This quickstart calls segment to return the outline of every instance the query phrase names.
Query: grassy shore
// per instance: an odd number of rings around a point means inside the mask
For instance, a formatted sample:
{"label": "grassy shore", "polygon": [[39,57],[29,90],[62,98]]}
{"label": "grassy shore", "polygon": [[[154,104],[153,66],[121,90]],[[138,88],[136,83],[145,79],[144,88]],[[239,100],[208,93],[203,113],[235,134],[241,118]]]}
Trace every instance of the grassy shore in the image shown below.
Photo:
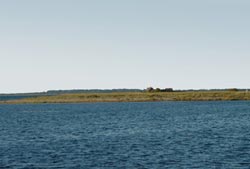
{"label": "grassy shore", "polygon": [[106,93],[88,94],[84,93],[80,94],[65,94],[53,96],[44,96],[28,98],[15,100],[3,101],[0,102],[2,104],[13,104],[34,103],[71,103],[94,102],[138,102],[161,101],[219,101],[226,100],[224,101],[235,100],[250,100],[250,92],[247,93],[242,91],[233,92],[225,91],[209,91],[205,92],[197,91],[190,92],[132,92],[110,93]]}

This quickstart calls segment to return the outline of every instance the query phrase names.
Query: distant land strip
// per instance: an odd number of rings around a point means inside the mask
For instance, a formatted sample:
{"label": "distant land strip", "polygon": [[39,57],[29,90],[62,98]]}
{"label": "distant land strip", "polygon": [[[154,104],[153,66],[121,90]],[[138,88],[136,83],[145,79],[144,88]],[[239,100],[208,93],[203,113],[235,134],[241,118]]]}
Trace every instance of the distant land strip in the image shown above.
{"label": "distant land strip", "polygon": [[73,93],[63,94],[44,96],[37,96],[12,100],[6,100],[0,101],[0,104],[30,104],[35,103],[33,104],[40,103],[74,103],[95,102],[141,102],[164,101],[222,101],[245,100],[250,100],[250,92],[246,91],[188,91],[182,92],[184,91],[161,92],[157,92],[153,91],[153,92],[142,91],[140,92],[136,91],[134,92],[124,92],[102,93]]}

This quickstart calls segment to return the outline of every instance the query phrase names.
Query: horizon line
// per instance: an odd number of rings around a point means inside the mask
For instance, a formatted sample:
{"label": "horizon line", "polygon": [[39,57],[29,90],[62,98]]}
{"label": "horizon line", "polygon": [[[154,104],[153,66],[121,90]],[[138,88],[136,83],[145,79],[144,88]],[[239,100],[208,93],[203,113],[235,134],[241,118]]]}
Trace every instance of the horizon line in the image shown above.
{"label": "horizon line", "polygon": [[[19,92],[1,92],[0,95],[5,95],[22,94],[39,94],[52,92],[69,91],[78,91],[76,90],[89,91],[95,90],[104,91],[121,90],[140,90],[142,91],[147,89],[148,87],[144,88],[90,88],[86,89],[82,88],[70,89],[51,89],[43,91],[37,91]],[[177,88],[178,89],[173,88],[172,87],[173,91],[187,91],[191,90],[196,91],[219,90],[237,89],[240,90],[250,90],[250,88],[240,88],[232,87],[230,88],[181,88],[183,89]],[[154,87],[152,88],[156,89],[159,87]],[[161,89],[166,89],[164,88],[158,88]],[[150,87],[152,87],[151,85]],[[169,88],[171,88],[170,86]]]}

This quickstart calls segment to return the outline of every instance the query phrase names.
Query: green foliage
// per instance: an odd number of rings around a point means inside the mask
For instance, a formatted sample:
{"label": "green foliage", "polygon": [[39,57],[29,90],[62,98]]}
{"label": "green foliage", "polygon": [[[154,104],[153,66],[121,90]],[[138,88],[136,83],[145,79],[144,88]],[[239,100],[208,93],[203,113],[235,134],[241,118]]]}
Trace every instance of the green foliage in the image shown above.
{"label": "green foliage", "polygon": [[175,91],[171,88],[167,88],[163,89],[158,88],[154,89],[153,87],[149,87],[145,90],[148,92],[172,92]]}
{"label": "green foliage", "polygon": [[229,91],[233,92],[240,91],[236,88],[231,88],[226,90]]}
{"label": "green foliage", "polygon": [[156,92],[161,92],[161,89],[160,88],[156,88],[155,91]]}
{"label": "green foliage", "polygon": [[149,87],[145,90],[148,92],[153,92],[154,90],[154,88],[153,87]]}

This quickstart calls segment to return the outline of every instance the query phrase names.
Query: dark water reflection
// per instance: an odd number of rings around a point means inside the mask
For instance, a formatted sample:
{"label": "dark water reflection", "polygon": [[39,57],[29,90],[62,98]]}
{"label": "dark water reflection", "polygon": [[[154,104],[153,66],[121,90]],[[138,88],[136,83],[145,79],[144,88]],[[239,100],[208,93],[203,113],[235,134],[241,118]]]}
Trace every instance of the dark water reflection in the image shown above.
{"label": "dark water reflection", "polygon": [[226,168],[250,168],[250,102],[165,102],[143,103],[102,103],[80,104],[52,104],[30,105],[0,105],[0,168],[120,168]]}

